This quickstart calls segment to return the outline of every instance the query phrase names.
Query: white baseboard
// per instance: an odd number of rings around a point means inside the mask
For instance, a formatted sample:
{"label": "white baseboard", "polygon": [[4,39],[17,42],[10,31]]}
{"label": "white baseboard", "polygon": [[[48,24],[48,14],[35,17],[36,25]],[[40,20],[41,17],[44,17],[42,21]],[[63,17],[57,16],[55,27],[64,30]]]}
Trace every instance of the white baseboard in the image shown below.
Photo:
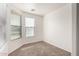
{"label": "white baseboard", "polygon": [[48,40],[44,40],[44,42],[46,42],[59,48],[72,53],[72,52],[61,47],[53,42]]}

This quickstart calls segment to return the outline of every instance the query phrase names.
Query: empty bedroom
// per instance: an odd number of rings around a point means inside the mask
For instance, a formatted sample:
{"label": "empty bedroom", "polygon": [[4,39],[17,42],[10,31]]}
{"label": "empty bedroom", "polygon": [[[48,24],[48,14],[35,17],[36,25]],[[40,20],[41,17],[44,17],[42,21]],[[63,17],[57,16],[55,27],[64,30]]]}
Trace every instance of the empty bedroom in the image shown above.
{"label": "empty bedroom", "polygon": [[6,40],[0,41],[4,46],[4,42],[7,43],[8,49],[6,51],[7,55],[10,56],[71,56],[72,54],[72,3],[9,3],[11,4],[7,3],[8,4],[3,3],[5,4],[0,4],[1,8],[2,7],[1,9],[3,12],[6,11],[5,13],[6,19],[6,26],[4,25],[6,28],[6,30],[4,30],[6,34]]}

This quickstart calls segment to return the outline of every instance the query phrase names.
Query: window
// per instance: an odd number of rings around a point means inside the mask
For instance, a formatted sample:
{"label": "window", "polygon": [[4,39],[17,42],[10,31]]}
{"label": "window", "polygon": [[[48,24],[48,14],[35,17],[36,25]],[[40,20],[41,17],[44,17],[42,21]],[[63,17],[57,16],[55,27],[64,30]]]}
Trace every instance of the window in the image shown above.
{"label": "window", "polygon": [[11,40],[17,39],[21,37],[21,29],[20,18],[21,18],[20,15],[17,14],[12,12],[11,15],[10,21],[11,31]]}
{"label": "window", "polygon": [[34,36],[34,32],[35,24],[35,19],[34,18],[30,18],[26,17],[25,20],[26,32],[26,37],[29,37]]}

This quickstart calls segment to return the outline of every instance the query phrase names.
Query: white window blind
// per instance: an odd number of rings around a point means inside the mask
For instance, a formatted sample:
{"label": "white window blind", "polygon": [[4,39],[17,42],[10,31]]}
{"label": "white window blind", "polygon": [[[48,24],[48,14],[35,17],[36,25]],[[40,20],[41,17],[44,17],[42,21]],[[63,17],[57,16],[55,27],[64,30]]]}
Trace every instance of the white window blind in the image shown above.
{"label": "white window blind", "polygon": [[26,31],[26,37],[29,37],[34,36],[34,32],[35,24],[35,19],[34,18],[30,18],[26,17],[25,19]]}
{"label": "white window blind", "polygon": [[11,31],[11,40],[13,40],[17,39],[21,37],[21,26],[20,19],[20,15],[13,13],[11,13],[10,21]]}

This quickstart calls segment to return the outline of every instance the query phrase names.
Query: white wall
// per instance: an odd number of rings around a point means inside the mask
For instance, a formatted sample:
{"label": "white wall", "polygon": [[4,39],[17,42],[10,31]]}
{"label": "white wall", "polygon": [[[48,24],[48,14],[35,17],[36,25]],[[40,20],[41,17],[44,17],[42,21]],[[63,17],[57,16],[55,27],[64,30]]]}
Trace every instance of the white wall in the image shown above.
{"label": "white wall", "polygon": [[[8,53],[11,53],[12,52],[23,45],[29,43],[40,41],[42,40],[42,32],[43,34],[42,29],[42,23],[43,17],[41,16],[28,13],[24,13],[18,9],[12,7],[11,5],[11,8],[9,4],[8,10],[9,8],[8,13],[8,21],[7,19],[8,23],[7,21],[8,25],[7,23],[8,27],[7,25],[9,33],[8,31],[7,34],[9,35],[7,39],[8,39]],[[11,40],[10,39],[10,34],[9,36],[10,30],[9,32],[10,28],[10,12],[12,9],[21,14],[22,16],[21,23],[22,21],[22,38],[21,39]],[[25,23],[24,25],[25,21],[24,16],[25,18],[25,16],[32,17],[36,18],[35,19],[36,24],[35,27],[36,25],[35,30],[35,36],[33,37],[26,38],[25,35],[26,35],[25,30]]]}
{"label": "white wall", "polygon": [[0,3],[0,56],[7,55],[8,55],[7,49],[8,50],[7,44],[6,33],[6,23],[7,11],[6,13],[7,9],[7,5],[4,3]]}
{"label": "white wall", "polygon": [[50,12],[49,14],[45,15],[44,20],[44,41],[45,41],[53,45],[63,49],[67,51],[72,52],[72,5],[70,4],[65,5],[67,6],[61,7],[60,9],[53,11],[55,12]]}
{"label": "white wall", "polygon": [[78,4],[74,3],[72,5],[72,56],[76,56],[77,54],[77,5]]}
{"label": "white wall", "polygon": [[0,2],[0,50],[1,48],[5,42],[6,41],[5,36],[5,26],[6,22],[5,24],[6,20],[6,4],[1,4]]}

